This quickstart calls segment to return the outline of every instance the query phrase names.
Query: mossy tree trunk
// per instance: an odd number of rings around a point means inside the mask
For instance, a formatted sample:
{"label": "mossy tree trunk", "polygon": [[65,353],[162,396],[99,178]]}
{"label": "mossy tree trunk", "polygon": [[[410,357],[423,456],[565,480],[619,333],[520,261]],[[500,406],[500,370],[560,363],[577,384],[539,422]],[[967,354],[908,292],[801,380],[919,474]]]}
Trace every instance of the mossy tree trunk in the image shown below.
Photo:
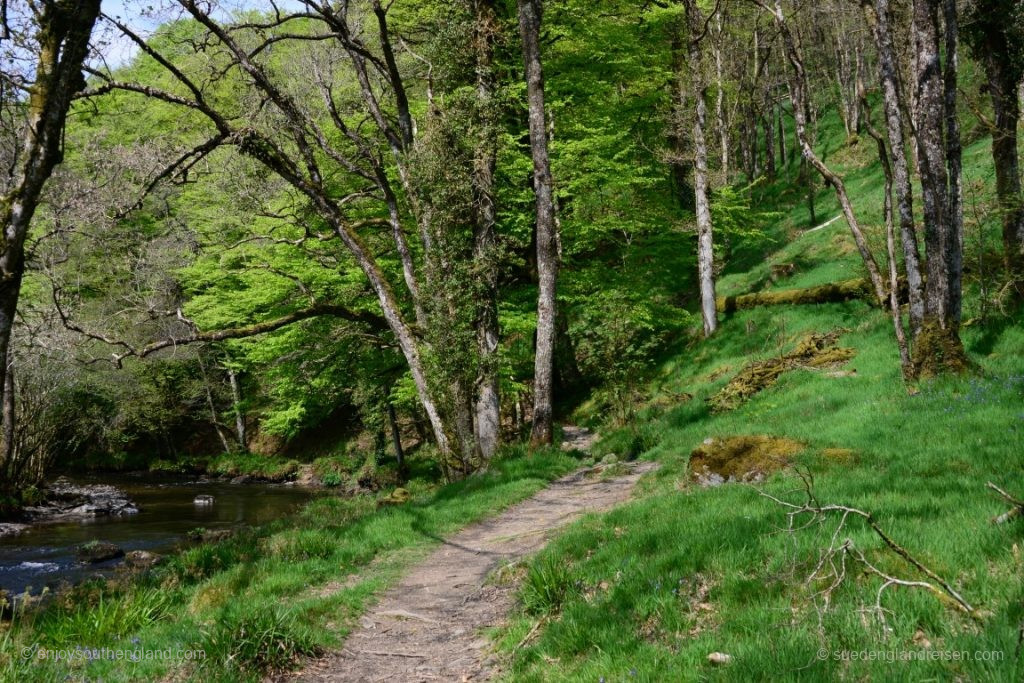
{"label": "mossy tree trunk", "polygon": [[[75,94],[85,87],[81,66],[88,54],[90,37],[100,10],[100,0],[44,0],[35,6],[35,36],[23,36],[22,42],[35,50],[34,81],[29,90],[25,130],[18,157],[19,161],[7,193],[0,197],[0,357],[0,387],[4,388],[0,403],[6,406],[14,384],[6,380],[11,336],[18,305],[25,265],[24,243],[46,182],[63,157],[62,140],[67,114]],[[6,434],[13,434],[14,411],[4,410]],[[11,437],[7,437],[5,451],[11,451]]]}
{"label": "mossy tree trunk", "polygon": [[925,227],[926,267],[925,305],[923,323],[914,340],[914,364],[920,377],[948,371],[959,371],[966,367],[966,358],[959,338],[962,262],[962,220],[960,194],[959,133],[956,126],[955,98],[956,40],[956,10],[949,0],[944,13],[947,26],[945,40],[946,68],[944,73],[941,62],[939,13],[943,8],[939,0],[917,0],[913,3],[912,28],[916,47],[914,117]]}

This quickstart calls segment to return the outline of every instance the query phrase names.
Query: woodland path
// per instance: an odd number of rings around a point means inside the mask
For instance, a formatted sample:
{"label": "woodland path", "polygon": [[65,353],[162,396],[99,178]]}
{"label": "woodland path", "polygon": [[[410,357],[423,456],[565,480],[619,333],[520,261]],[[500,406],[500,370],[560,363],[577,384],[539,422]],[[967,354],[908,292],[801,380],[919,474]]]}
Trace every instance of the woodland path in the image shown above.
{"label": "woodland path", "polygon": [[[430,681],[484,681],[495,675],[497,662],[482,629],[501,624],[514,602],[518,582],[488,582],[491,571],[542,549],[553,532],[586,513],[604,511],[628,500],[639,477],[657,467],[657,463],[630,463],[625,474],[604,478],[599,467],[581,470],[551,483],[532,497],[513,506],[493,518],[474,524],[450,538],[383,595],[381,601],[360,620],[360,624],[349,636],[342,650],[312,663],[289,680],[373,683],[377,682],[412,683]],[[575,445],[588,434],[567,429],[565,446]]]}

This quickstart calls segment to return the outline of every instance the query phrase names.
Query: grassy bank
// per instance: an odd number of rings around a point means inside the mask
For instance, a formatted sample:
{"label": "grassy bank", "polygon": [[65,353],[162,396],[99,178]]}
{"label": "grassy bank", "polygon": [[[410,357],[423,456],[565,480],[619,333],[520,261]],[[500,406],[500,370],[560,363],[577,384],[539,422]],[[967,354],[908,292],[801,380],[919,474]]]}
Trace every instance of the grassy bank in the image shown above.
{"label": "grassy bank", "polygon": [[[629,424],[606,434],[597,451],[660,460],[663,465],[638,500],[607,515],[580,521],[529,563],[515,619],[492,636],[508,661],[508,681],[756,681],[767,680],[1018,681],[1024,679],[1024,654],[1020,650],[1024,605],[1024,523],[991,524],[1009,506],[985,487],[990,481],[1023,497],[1024,319],[1001,314],[988,298],[998,274],[998,215],[992,210],[990,141],[982,138],[964,149],[967,203],[964,343],[978,368],[975,374],[926,382],[908,391],[901,379],[890,320],[863,301],[754,309],[727,315],[712,341],[681,345],[658,369]],[[837,534],[842,515],[797,518],[798,532],[787,531],[787,509],[740,482],[705,489],[692,481],[689,455],[708,438],[767,434],[803,444],[788,468],[756,486],[768,494],[799,504],[806,498],[794,467],[813,478],[813,492],[820,504],[842,504],[870,512],[885,533],[960,592],[976,610],[972,617],[927,589],[892,585],[877,598],[884,581],[865,567],[852,551],[817,570],[827,548],[849,541],[875,568],[900,579],[932,581],[890,549],[862,518],[851,517]],[[812,286],[863,276],[863,268],[843,220],[815,230],[790,168],[780,182],[763,190],[764,204],[783,213],[770,232],[776,242],[735,257],[719,282],[719,295]],[[839,344],[856,352],[841,368],[794,368],[735,410],[712,414],[707,401],[749,362],[788,354],[807,334],[841,330]],[[867,145],[843,146],[834,115],[823,120],[822,153],[842,173],[876,253],[883,253],[882,177]],[[817,197],[817,223],[825,223],[839,212],[829,190]],[[583,406],[576,419],[600,421],[594,406]],[[728,655],[728,664],[708,661],[715,652]]]}
{"label": "grassy bank", "polygon": [[[604,516],[577,524],[532,561],[523,591],[521,612],[510,627],[496,636],[514,665],[509,680],[648,681],[671,680],[1021,680],[1024,662],[1016,655],[1024,605],[1021,523],[994,526],[989,520],[1009,507],[985,489],[988,480],[1021,494],[1024,375],[1024,329],[969,329],[964,338],[984,367],[982,375],[931,382],[911,396],[902,387],[886,320],[859,302],[781,311],[755,311],[727,320],[713,349],[710,344],[665,367],[658,391],[670,396],[690,392],[694,398],[666,410],[647,409],[634,426],[603,442],[606,450],[629,441],[637,429],[658,443],[643,456],[664,463],[642,499]],[[885,625],[869,612],[882,582],[848,558],[848,574],[842,585],[827,595],[828,579],[807,581],[840,520],[836,514],[797,533],[785,533],[787,510],[742,483],[704,489],[689,481],[688,455],[707,438],[757,434],[787,437],[807,445],[795,462],[812,475],[819,502],[849,505],[870,512],[889,535],[958,589],[980,612],[970,618],[926,590],[895,586],[884,593]],[[849,327],[840,343],[856,350],[855,375],[831,376],[824,371],[794,370],[736,411],[711,416],[706,402],[750,356],[769,356],[792,346],[805,331]],[[878,567],[895,576],[915,580],[927,578],[889,550],[863,521],[850,519],[844,533]],[[845,661],[833,651],[998,651],[1003,661]],[[777,474],[764,484],[766,492],[798,503],[803,496],[792,474]],[[713,651],[733,656],[725,668],[707,661]],[[539,637],[519,649],[515,646],[540,622]]]}
{"label": "grassy bank", "polygon": [[[42,612],[16,615],[12,625],[0,632],[0,681],[133,680],[259,680],[265,672],[290,666],[300,655],[312,655],[339,644],[367,603],[411,562],[425,554],[441,537],[517,502],[577,465],[576,459],[552,450],[525,457],[521,450],[509,449],[488,473],[446,486],[436,486],[423,477],[409,481],[410,502],[398,505],[382,504],[384,496],[322,497],[308,504],[299,515],[218,543],[203,544],[184,550],[148,575],[113,583],[89,582],[62,595]],[[202,651],[206,658],[194,661],[85,661],[82,655],[70,663],[38,658],[37,652],[101,649],[137,651]]]}

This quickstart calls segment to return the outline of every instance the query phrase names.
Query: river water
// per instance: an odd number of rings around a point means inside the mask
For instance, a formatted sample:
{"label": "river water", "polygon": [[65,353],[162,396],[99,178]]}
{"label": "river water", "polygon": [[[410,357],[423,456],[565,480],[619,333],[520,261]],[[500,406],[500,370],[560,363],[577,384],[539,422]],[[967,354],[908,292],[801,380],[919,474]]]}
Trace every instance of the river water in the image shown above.
{"label": "river water", "polygon": [[[86,566],[75,558],[76,547],[92,540],[108,541],[120,546],[124,551],[145,550],[162,554],[173,550],[187,540],[187,533],[195,528],[218,529],[263,524],[293,512],[319,492],[314,489],[265,483],[233,484],[222,482],[200,482],[184,477],[144,474],[72,478],[77,483],[110,484],[126,492],[140,509],[138,514],[115,517],[102,517],[83,521],[53,522],[34,525],[17,535],[0,538],[0,588],[16,595],[28,589],[35,595],[45,587],[53,588],[65,581],[74,583],[90,576],[111,573],[122,560],[115,560]],[[193,502],[196,495],[213,495],[214,505],[198,506]]]}

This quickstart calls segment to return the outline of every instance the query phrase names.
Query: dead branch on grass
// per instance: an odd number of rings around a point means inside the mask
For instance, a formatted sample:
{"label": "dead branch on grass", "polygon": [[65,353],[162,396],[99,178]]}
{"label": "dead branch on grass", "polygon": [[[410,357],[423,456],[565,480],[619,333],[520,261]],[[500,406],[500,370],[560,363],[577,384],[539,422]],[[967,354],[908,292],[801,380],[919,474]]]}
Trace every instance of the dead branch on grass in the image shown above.
{"label": "dead branch on grass", "polygon": [[[824,582],[827,586],[814,594],[815,603],[819,606],[819,618],[829,609],[833,593],[843,584],[849,575],[848,565],[851,560],[858,564],[868,573],[878,577],[882,582],[876,593],[874,605],[867,610],[876,616],[884,630],[888,630],[885,617],[887,610],[881,605],[885,592],[895,586],[927,589],[941,600],[974,617],[978,611],[953,586],[897,542],[881,528],[870,512],[842,504],[821,504],[813,493],[813,480],[809,473],[797,469],[802,485],[803,501],[793,502],[780,498],[755,487],[758,494],[787,509],[787,532],[794,533],[815,525],[823,525],[838,516],[838,522],[829,535],[828,545],[820,551],[816,564],[803,583],[808,586]],[[849,520],[857,517],[862,518],[887,548],[922,575],[925,579],[895,576],[872,562],[847,534]]]}

